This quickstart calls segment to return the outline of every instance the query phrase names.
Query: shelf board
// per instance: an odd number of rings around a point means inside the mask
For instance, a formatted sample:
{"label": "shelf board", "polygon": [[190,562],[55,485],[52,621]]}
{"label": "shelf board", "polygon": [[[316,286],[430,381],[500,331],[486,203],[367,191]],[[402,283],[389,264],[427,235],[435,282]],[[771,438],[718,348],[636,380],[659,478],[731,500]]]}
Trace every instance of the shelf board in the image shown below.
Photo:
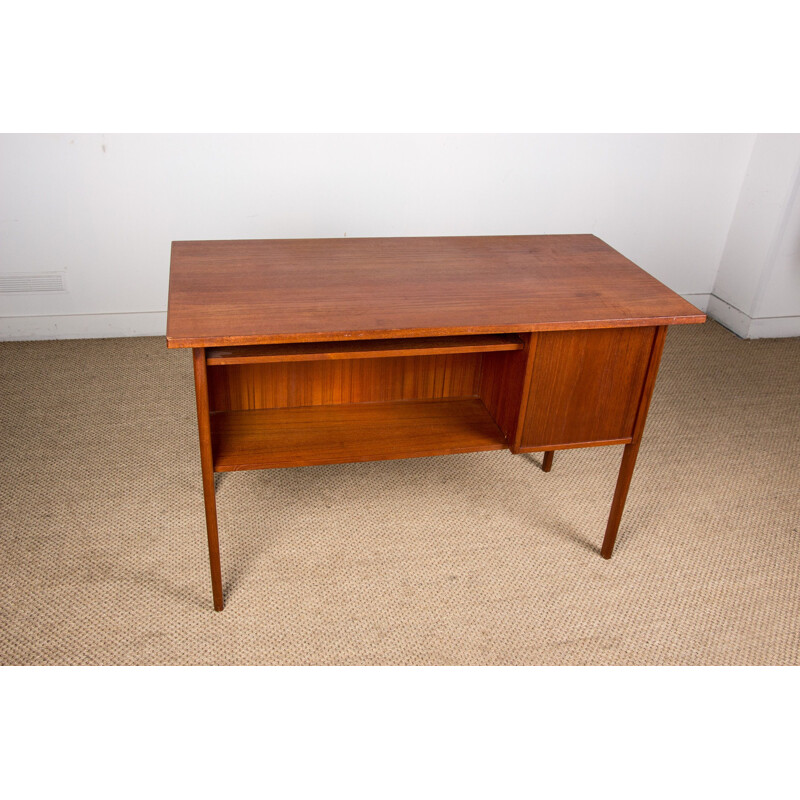
{"label": "shelf board", "polygon": [[216,472],[392,459],[503,449],[508,445],[503,434],[479,398],[466,398],[425,401],[404,401],[221,412],[211,414],[212,444],[214,455],[214,468]]}
{"label": "shelf board", "polygon": [[355,340],[332,342],[295,343],[208,348],[206,355],[207,365],[220,365],[323,360],[390,357],[503,351],[523,349],[524,344],[518,335],[511,334],[485,334],[473,335],[369,340]]}

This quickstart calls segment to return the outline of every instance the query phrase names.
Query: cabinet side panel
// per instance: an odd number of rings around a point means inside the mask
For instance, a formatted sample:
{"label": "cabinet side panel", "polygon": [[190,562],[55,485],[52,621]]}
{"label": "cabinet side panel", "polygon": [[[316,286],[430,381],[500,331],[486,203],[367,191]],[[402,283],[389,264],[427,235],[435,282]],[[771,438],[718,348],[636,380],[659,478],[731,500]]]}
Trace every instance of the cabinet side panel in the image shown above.
{"label": "cabinet side panel", "polygon": [[526,338],[525,350],[497,353],[485,353],[483,357],[483,365],[481,373],[480,392],[481,399],[509,442],[513,441],[520,409],[530,338],[530,334],[523,334]]}
{"label": "cabinet side panel", "polygon": [[208,366],[210,403],[211,411],[227,411],[406,400],[423,400],[453,397],[472,397],[479,393],[481,353],[464,354],[410,357],[295,362],[217,366]]}
{"label": "cabinet side panel", "polygon": [[654,339],[655,327],[542,333],[539,337],[533,365],[530,392],[520,446],[524,449],[624,439],[631,437]]}

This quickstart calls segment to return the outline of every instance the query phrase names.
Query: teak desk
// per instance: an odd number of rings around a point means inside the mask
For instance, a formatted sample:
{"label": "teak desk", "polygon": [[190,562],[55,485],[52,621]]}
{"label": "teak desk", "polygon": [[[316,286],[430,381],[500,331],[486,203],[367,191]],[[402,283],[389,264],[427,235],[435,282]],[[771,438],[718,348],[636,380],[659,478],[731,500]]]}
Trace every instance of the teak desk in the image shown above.
{"label": "teak desk", "polygon": [[214,608],[224,608],[214,484],[215,472],[416,457],[509,448],[513,453],[545,451],[543,469],[549,472],[556,449],[602,445],[625,445],[601,554],[611,557],[637,455],[667,330],[671,324],[704,322],[704,314],[593,235],[552,236],[206,241],[172,243],[167,336],[169,348],[193,347],[198,425]]}

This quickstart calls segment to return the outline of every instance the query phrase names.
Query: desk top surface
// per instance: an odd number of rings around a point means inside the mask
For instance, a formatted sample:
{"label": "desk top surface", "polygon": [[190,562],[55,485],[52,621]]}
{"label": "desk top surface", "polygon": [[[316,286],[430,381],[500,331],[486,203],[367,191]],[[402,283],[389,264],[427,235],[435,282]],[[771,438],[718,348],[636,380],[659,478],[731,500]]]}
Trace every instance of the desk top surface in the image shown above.
{"label": "desk top surface", "polygon": [[703,322],[706,315],[593,235],[198,241],[173,242],[166,341],[171,348],[310,341],[597,328]]}

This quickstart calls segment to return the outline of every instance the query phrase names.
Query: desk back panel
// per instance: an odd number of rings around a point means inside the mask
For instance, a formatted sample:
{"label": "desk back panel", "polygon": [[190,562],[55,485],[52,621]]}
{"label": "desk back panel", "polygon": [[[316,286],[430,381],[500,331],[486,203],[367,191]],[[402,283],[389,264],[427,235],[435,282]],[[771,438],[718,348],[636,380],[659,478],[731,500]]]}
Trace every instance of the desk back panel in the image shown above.
{"label": "desk back panel", "polygon": [[629,439],[633,435],[634,425],[656,331],[654,327],[631,328],[538,333],[528,401],[524,419],[520,450],[528,450]]}
{"label": "desk back panel", "polygon": [[231,411],[405,400],[423,400],[472,397],[479,393],[482,353],[386,358],[247,364],[208,367],[210,411]]}

